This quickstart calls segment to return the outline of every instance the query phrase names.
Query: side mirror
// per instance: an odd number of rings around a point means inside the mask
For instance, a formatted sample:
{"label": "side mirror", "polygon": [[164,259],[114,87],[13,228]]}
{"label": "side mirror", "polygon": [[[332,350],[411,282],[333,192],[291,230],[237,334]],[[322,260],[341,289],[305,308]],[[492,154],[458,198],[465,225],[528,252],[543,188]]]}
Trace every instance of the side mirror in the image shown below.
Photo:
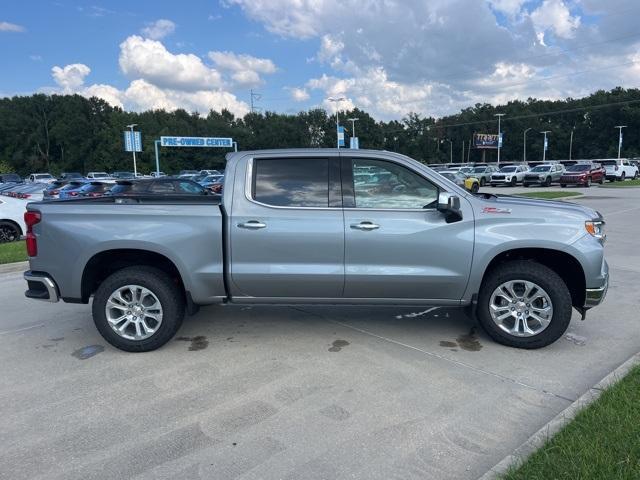
{"label": "side mirror", "polygon": [[437,210],[445,214],[448,223],[462,219],[462,214],[460,208],[460,199],[459,197],[448,192],[439,192]]}

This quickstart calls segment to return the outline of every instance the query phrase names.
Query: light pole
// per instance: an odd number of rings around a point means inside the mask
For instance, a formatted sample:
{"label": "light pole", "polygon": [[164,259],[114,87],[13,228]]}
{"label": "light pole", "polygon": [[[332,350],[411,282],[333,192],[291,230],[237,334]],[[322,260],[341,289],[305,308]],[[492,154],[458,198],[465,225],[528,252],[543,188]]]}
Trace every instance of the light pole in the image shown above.
{"label": "light pole", "polygon": [[352,136],[355,137],[356,137],[355,130],[355,122],[359,120],[359,118],[348,118],[347,120],[351,122],[352,124]]}
{"label": "light pole", "polygon": [[620,159],[621,153],[621,148],[623,139],[622,134],[622,129],[627,127],[625,126],[620,125],[620,126],[613,127],[619,129],[619,137],[618,154],[617,158]]}
{"label": "light pole", "polygon": [[498,141],[497,162],[499,166],[500,164],[501,144],[501,117],[505,115],[504,113],[496,113],[498,114],[493,115],[498,117]]}
{"label": "light pole", "polygon": [[237,152],[238,150],[238,145],[236,141],[233,141],[234,152]]}
{"label": "light pole", "polygon": [[130,128],[131,131],[130,142],[131,140],[133,159],[134,173],[134,177],[137,177],[137,172],[136,157],[135,152],[136,148],[134,138],[134,127],[138,126],[136,124],[131,124],[126,126],[126,128]]}
{"label": "light pole", "polygon": [[569,160],[572,160],[572,151],[573,137],[575,128],[575,124],[572,128],[570,135],[570,145],[569,156]]}
{"label": "light pole", "polygon": [[[336,106],[336,126],[337,142],[337,146],[338,150],[340,148],[339,133],[339,108],[340,107]],[[341,102],[346,100],[346,98],[344,97],[329,97],[327,100],[331,102]]]}
{"label": "light pole", "polygon": [[531,127],[526,129],[525,129],[523,133],[523,163],[526,163],[526,140],[527,132],[531,130],[532,129]]}
{"label": "light pole", "polygon": [[160,168],[159,165],[159,145],[161,142],[161,140],[156,140],[154,141],[155,151],[156,171],[156,177],[159,177]]}
{"label": "light pole", "polygon": [[549,133],[552,131],[542,131],[544,132],[539,132],[544,135],[543,154],[543,162],[547,161],[546,160],[547,141],[547,133]]}

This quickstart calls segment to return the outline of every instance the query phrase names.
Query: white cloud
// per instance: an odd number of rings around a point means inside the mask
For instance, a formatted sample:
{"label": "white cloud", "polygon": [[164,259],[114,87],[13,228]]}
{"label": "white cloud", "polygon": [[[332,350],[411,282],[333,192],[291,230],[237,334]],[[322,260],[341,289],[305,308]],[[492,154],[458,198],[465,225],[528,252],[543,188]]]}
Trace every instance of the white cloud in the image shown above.
{"label": "white cloud", "polygon": [[26,31],[25,27],[24,27],[20,25],[7,22],[4,21],[0,21],[0,32],[18,32],[16,33],[24,32]]}
{"label": "white cloud", "polygon": [[134,35],[127,38],[120,46],[121,50],[119,61],[122,72],[130,78],[134,79],[143,78],[158,87],[189,91],[194,91],[219,88],[222,84],[219,72],[206,66],[198,56],[191,54],[171,54],[161,42]]}
{"label": "white cloud", "polygon": [[63,93],[75,93],[84,83],[84,79],[92,71],[89,67],[83,64],[71,64],[64,67],[54,66],[52,69],[52,75],[55,81],[61,88]]}
{"label": "white cloud", "polygon": [[171,34],[175,31],[176,27],[175,23],[170,20],[166,19],[160,19],[148,24],[141,32],[144,36],[153,40],[159,40]]}
{"label": "white cloud", "polygon": [[532,12],[530,16],[536,28],[539,32],[543,32],[549,30],[553,31],[556,36],[563,38],[572,38],[575,34],[575,32],[581,24],[581,20],[579,16],[572,16],[569,9],[563,0],[544,0],[541,6]]}
{"label": "white cloud", "polygon": [[234,83],[244,86],[255,86],[263,82],[259,74],[274,74],[277,70],[275,64],[269,59],[259,58],[244,54],[236,54],[232,52],[224,51],[210,51],[208,56],[215,64],[219,69],[231,72],[231,77]]}
{"label": "white cloud", "polygon": [[[73,64],[62,67],[57,66],[52,69],[52,75],[59,88],[49,91],[53,93],[78,94],[88,97],[96,96],[103,99],[114,106],[135,110],[164,109],[170,111],[181,109],[206,115],[211,110],[227,109],[237,115],[241,116],[249,112],[248,104],[237,99],[233,93],[226,91],[218,71],[205,65],[198,56],[183,54],[175,55],[166,50],[161,42],[135,36],[131,36],[121,43],[120,65],[123,72],[133,79],[127,88],[122,90],[110,85],[102,84],[85,85],[85,80],[92,70],[84,64]],[[225,65],[235,76],[248,72],[261,72],[266,73],[275,71],[275,67],[271,61],[243,55],[236,55],[230,52],[224,52]]]}
{"label": "white cloud", "polygon": [[291,97],[294,101],[298,102],[302,102],[308,100],[310,97],[310,95],[306,88],[291,88],[289,89],[291,96]]}
{"label": "white cloud", "polygon": [[103,84],[93,84],[91,86],[81,89],[79,93],[88,98],[94,97],[101,98],[114,107],[124,108],[124,97],[123,92],[112,86]]}
{"label": "white cloud", "polygon": [[524,5],[528,0],[488,0],[492,7],[498,11],[502,12],[512,17],[513,17],[521,13]]}

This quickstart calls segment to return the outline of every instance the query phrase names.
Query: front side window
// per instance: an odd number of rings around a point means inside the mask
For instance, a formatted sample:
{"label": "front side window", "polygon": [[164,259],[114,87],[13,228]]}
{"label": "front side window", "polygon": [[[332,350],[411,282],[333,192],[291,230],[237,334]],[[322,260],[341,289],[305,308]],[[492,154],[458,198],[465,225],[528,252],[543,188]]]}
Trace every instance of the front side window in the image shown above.
{"label": "front side window", "polygon": [[307,158],[309,159],[258,159],[254,161],[253,199],[264,204],[275,206],[290,207],[329,207],[329,160],[325,159]]}
{"label": "front side window", "polygon": [[438,198],[438,187],[416,173],[400,165],[387,161],[368,159],[352,159],[353,170],[355,203],[355,208],[396,209],[420,209],[434,206]]}
{"label": "front side window", "polygon": [[204,188],[196,184],[189,182],[180,182],[179,185],[179,190],[181,193],[198,194],[203,194],[204,192]]}

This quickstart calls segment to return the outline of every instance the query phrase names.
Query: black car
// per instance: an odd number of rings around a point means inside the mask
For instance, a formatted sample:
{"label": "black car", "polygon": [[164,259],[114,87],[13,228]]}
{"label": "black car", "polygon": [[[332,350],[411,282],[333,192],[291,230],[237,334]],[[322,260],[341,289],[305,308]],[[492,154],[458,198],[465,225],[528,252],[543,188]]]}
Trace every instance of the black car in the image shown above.
{"label": "black car", "polygon": [[23,183],[23,179],[17,174],[13,173],[8,173],[6,174],[0,174],[0,183]]}
{"label": "black car", "polygon": [[111,188],[108,193],[110,195],[153,195],[157,194],[172,195],[208,195],[207,189],[195,182],[187,179],[171,178],[163,178],[136,180],[121,180],[116,182],[116,185]]}

